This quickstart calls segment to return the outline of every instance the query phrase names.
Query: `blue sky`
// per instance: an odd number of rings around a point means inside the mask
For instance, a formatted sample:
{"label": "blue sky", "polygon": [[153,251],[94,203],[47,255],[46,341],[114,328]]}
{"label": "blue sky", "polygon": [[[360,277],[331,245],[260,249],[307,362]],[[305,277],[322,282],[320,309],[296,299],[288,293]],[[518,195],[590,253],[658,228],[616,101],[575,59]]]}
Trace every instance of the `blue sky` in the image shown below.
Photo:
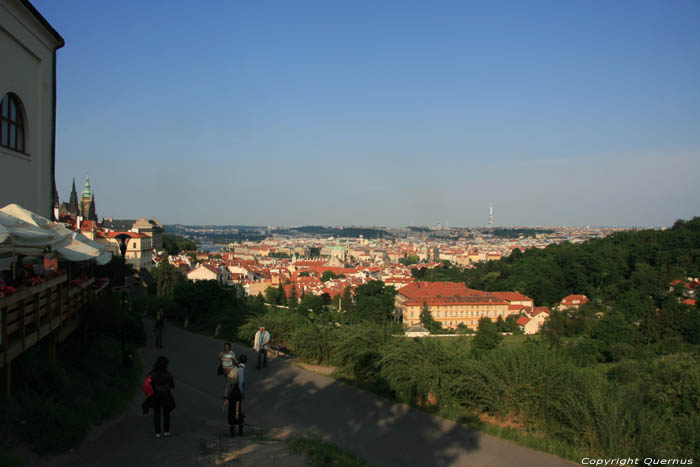
{"label": "blue sky", "polygon": [[279,225],[486,225],[489,205],[493,204],[498,225],[665,225],[700,214],[700,4],[697,0],[550,2],[301,1],[115,2],[33,0],[34,5],[63,36],[67,45],[58,52],[57,183],[61,200],[67,200],[73,176],[80,190],[86,171],[90,174],[99,216],[119,218],[156,217],[165,223]]}

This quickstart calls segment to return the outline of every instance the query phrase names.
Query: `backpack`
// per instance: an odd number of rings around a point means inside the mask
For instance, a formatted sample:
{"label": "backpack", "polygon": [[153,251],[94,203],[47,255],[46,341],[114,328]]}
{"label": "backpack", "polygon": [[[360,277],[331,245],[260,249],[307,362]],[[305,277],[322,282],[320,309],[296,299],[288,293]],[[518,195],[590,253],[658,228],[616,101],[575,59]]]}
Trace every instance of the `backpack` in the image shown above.
{"label": "backpack", "polygon": [[150,372],[147,377],[142,386],[142,389],[146,397],[150,397],[154,394],[154,390],[152,384],[152,380]]}
{"label": "backpack", "polygon": [[231,384],[237,384],[238,382],[238,367],[234,366],[229,371],[228,376],[227,374],[228,382]]}

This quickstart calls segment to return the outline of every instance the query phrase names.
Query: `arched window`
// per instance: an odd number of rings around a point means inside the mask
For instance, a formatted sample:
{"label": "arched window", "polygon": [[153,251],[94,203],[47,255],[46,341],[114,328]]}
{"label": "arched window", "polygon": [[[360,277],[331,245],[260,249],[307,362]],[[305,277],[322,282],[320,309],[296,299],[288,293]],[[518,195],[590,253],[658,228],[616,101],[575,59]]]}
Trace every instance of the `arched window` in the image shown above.
{"label": "arched window", "polygon": [[4,95],[0,104],[0,145],[25,154],[25,127],[20,102],[18,98],[10,93]]}

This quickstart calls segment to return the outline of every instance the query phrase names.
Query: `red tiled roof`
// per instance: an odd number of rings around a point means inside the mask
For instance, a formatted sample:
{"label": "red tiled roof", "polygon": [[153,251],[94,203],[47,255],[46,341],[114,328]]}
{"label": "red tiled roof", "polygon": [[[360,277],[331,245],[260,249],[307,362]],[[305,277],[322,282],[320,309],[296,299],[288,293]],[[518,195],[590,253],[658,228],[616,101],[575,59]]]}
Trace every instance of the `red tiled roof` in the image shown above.
{"label": "red tiled roof", "polygon": [[495,296],[502,299],[506,300],[510,302],[515,301],[532,301],[533,299],[522,294],[518,292],[490,292]]}
{"label": "red tiled roof", "polygon": [[565,297],[561,300],[561,304],[564,305],[573,305],[574,301],[578,300],[580,302],[577,304],[582,304],[586,303],[590,300],[584,295],[576,294],[578,295],[569,295]]}
{"label": "red tiled roof", "polygon": [[420,305],[424,303],[431,305],[465,304],[474,305],[508,305],[508,302],[495,296],[490,293],[467,288],[463,283],[447,282],[415,282],[399,289],[398,293],[408,298],[407,305]]}
{"label": "red tiled roof", "polygon": [[80,228],[81,231],[91,231],[93,227],[94,225],[95,227],[95,222],[91,220],[86,220],[81,223]]}
{"label": "red tiled roof", "polygon": [[107,238],[114,238],[118,236],[118,235],[125,234],[129,236],[131,238],[150,238],[148,235],[140,233],[130,232],[116,232],[112,231],[107,234]]}
{"label": "red tiled roof", "polygon": [[516,321],[519,325],[524,326],[530,321],[530,318],[529,318],[525,316],[522,316]]}

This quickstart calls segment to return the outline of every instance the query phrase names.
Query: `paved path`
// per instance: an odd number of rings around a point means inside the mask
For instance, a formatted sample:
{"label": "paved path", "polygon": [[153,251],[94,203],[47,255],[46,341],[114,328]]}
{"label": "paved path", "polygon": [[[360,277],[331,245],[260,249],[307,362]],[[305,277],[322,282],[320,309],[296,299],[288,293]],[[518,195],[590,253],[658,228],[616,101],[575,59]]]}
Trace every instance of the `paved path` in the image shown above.
{"label": "paved path", "polygon": [[[371,394],[321,375],[273,359],[266,369],[256,372],[253,349],[234,346],[237,353],[244,352],[249,356],[249,388],[244,407],[250,424],[288,435],[312,434],[320,436],[349,449],[379,466],[403,466],[410,465],[433,466],[569,466],[573,464],[550,455],[524,448],[406,406],[385,401]],[[211,449],[232,449],[230,444],[222,447],[221,441],[228,428],[221,410],[224,381],[216,374],[217,356],[223,341],[189,333],[171,326],[166,332],[163,351],[156,350],[149,335],[149,346],[142,351],[145,372],[161,352],[170,359],[170,370],[175,375],[177,407],[172,416],[171,439],[154,439],[152,416],[140,415],[141,396],[137,397],[127,412],[115,420],[93,430],[77,451],[51,460],[51,466],[118,466],[201,465],[211,463]],[[299,461],[278,450],[271,450],[267,465],[297,465]],[[257,455],[268,455],[263,448]]]}

